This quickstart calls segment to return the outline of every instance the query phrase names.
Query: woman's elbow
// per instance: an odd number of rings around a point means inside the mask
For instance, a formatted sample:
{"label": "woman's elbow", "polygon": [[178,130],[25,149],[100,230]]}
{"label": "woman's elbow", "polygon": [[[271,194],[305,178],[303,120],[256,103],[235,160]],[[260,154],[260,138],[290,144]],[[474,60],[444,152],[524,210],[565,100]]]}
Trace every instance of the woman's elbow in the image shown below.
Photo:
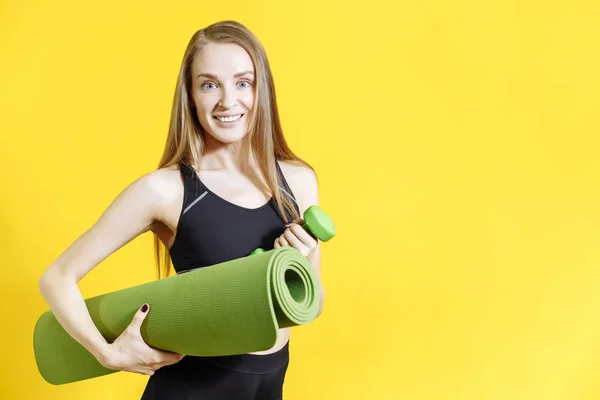
{"label": "woman's elbow", "polygon": [[49,293],[54,290],[57,285],[62,287],[62,282],[64,282],[71,278],[67,275],[61,272],[61,270],[51,265],[41,276],[38,281],[38,287],[40,292],[42,296],[46,299]]}
{"label": "woman's elbow", "polygon": [[56,273],[49,268],[42,274],[38,281],[38,288],[42,296],[42,297],[46,299],[48,294],[51,290],[57,279]]}

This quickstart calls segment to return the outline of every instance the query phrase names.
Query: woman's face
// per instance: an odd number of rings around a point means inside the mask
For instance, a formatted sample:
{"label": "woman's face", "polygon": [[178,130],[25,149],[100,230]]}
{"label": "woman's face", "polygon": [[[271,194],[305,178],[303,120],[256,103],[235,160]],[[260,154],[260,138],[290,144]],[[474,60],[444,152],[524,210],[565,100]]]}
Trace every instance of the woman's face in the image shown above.
{"label": "woman's face", "polygon": [[192,75],[192,96],[198,120],[207,133],[222,143],[232,143],[240,140],[246,135],[250,112],[252,111],[255,93],[255,79],[253,62],[245,50],[236,44],[225,44],[209,43],[197,54],[192,63],[191,69]]}

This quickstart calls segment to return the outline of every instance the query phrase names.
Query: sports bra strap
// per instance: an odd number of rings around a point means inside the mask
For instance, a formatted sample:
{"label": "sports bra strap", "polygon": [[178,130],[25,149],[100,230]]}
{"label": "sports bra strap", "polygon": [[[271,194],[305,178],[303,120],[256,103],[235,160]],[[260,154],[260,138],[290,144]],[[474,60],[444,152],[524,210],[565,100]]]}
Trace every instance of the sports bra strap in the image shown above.
{"label": "sports bra strap", "polygon": [[292,201],[295,209],[298,214],[300,214],[299,206],[295,197],[282,171],[278,161],[275,162],[279,181],[280,186],[279,188],[282,192],[284,196],[288,196]]}
{"label": "sports bra strap", "polygon": [[205,188],[203,186],[194,169],[190,166],[184,163],[179,164],[181,173],[184,183],[184,193],[183,206],[182,211],[187,210],[189,205],[205,192]]}

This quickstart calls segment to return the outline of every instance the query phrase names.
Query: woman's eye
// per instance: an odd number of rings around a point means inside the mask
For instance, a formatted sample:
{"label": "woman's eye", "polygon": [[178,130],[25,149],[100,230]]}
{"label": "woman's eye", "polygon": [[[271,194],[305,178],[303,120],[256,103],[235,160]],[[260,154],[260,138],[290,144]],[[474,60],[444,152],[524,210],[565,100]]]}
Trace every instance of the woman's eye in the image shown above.
{"label": "woman's eye", "polygon": [[208,86],[215,86],[215,84],[213,83],[206,83],[202,85],[203,89],[206,89],[209,90],[213,88]]}
{"label": "woman's eye", "polygon": [[246,88],[247,88],[251,86],[250,83],[251,82],[246,81],[242,81],[238,83],[241,85],[243,84],[245,85],[241,87]]}

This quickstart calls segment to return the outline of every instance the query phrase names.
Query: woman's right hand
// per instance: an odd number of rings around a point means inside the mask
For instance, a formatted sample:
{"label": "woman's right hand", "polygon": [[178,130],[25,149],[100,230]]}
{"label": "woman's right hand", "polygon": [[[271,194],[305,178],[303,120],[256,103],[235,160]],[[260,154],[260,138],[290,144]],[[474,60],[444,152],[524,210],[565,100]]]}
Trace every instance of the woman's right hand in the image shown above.
{"label": "woman's right hand", "polygon": [[156,370],[164,366],[175,364],[182,359],[184,355],[176,353],[158,350],[147,345],[142,336],[140,330],[143,322],[149,311],[149,306],[145,303],[135,314],[131,323],[125,330],[113,343],[109,344],[109,348],[105,356],[100,362],[105,367],[114,370],[119,370],[149,375],[153,375]]}

